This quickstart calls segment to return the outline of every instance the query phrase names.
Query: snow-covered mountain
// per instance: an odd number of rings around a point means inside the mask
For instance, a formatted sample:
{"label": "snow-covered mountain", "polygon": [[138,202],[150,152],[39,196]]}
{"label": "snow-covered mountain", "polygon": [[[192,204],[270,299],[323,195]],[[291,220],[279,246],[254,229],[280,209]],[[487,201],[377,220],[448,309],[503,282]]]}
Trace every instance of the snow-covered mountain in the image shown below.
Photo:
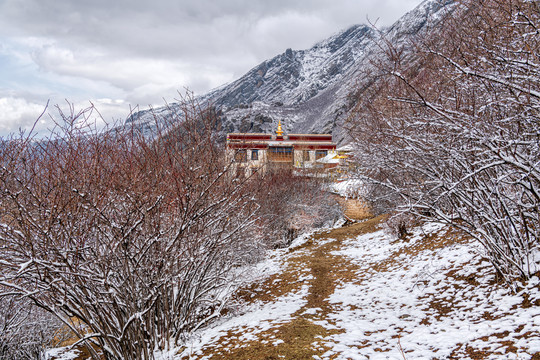
{"label": "snow-covered mountain", "polygon": [[[381,50],[378,44],[383,36],[394,44],[405,44],[422,32],[436,25],[438,20],[453,0],[425,0],[422,4],[405,15],[389,28],[380,31],[364,25],[355,25],[325,40],[306,50],[296,50],[288,49],[283,53],[261,63],[237,80],[199,97],[198,101],[203,104],[212,104],[222,115],[222,129],[227,132],[269,132],[275,129],[277,123],[280,119],[287,132],[305,133],[333,133],[338,141],[343,139],[344,135],[340,125],[354,104],[354,93],[362,84],[362,73],[372,65],[371,61]],[[152,111],[142,111],[135,114],[127,120],[140,126],[147,132],[151,132],[155,123],[155,116],[166,118],[177,108],[178,104],[172,104],[167,108],[157,108]]]}
{"label": "snow-covered mountain", "polygon": [[222,88],[209,93],[205,97],[213,100],[214,104],[220,107],[232,108],[258,101],[277,106],[291,106],[301,104],[312,98],[332,84],[337,82],[356,62],[362,55],[364,49],[370,42],[374,31],[369,27],[362,25],[356,25],[337,34],[307,50],[297,50],[288,49],[283,53],[258,65],[241,78]]}

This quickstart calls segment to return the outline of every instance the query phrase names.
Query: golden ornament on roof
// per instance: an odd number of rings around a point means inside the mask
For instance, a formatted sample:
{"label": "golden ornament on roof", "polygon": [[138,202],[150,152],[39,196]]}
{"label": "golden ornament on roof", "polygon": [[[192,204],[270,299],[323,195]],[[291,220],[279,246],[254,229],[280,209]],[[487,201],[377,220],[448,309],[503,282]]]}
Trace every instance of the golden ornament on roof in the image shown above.
{"label": "golden ornament on roof", "polygon": [[277,131],[276,130],[277,136],[281,137],[283,135],[284,131],[282,129],[281,121],[279,121]]}

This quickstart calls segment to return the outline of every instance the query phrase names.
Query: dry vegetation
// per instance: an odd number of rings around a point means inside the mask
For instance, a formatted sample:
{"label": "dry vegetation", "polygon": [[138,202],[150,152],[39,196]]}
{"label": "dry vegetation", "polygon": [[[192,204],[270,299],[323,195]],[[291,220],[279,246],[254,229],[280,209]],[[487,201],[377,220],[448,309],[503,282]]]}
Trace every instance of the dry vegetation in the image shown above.
{"label": "dry vegetation", "polygon": [[[153,349],[170,350],[181,344],[188,336],[217,318],[242,312],[231,307],[273,303],[292,294],[303,294],[302,305],[289,319],[272,323],[269,328],[245,327],[231,329],[189,357],[220,359],[312,359],[330,352],[330,359],[341,355],[331,348],[331,340],[345,333],[333,316],[345,311],[363,310],[328,300],[345,284],[363,285],[376,276],[391,276],[395,270],[408,271],[415,257],[433,255],[457,245],[472,245],[471,238],[481,242],[496,274],[480,255],[443,272],[443,277],[418,279],[414,286],[430,286],[438,292],[421,295],[421,326],[429,327],[457,316],[470,316],[471,324],[501,320],[518,310],[540,307],[540,300],[523,291],[528,281],[539,275],[540,173],[539,111],[540,105],[539,49],[540,9],[537,1],[513,0],[460,0],[439,29],[409,44],[380,43],[383,53],[365,75],[374,82],[365,90],[349,125],[360,151],[358,158],[363,178],[369,182],[370,210],[357,200],[348,203],[346,215],[357,218],[397,210],[417,216],[380,217],[315,235],[300,247],[291,249],[281,272],[231,295],[234,270],[261,259],[267,249],[286,246],[296,235],[337,219],[336,203],[325,196],[316,181],[293,178],[289,172],[261,174],[248,178],[232,176],[217,138],[217,116],[188,102],[176,126],[150,141],[134,131],[90,133],[80,127],[88,112],[60,114],[66,122],[44,141],[34,141],[31,136],[9,139],[0,146],[0,316],[0,359],[11,360],[41,356],[46,342],[59,342],[53,329],[68,327],[84,351],[80,356],[98,359],[153,359]],[[511,331],[500,331],[455,345],[449,357],[479,359],[527,352],[519,340],[539,337],[538,331],[525,331],[524,323]],[[379,230],[382,220],[399,241],[384,259],[355,261],[341,252],[356,237]],[[382,340],[377,338],[387,329],[360,329],[364,338],[353,347],[388,354],[397,348],[405,358],[412,350],[401,346],[400,335],[414,335],[415,328],[406,327],[410,314],[403,314],[395,333]],[[474,314],[463,303],[463,296],[496,310],[498,304],[489,296],[479,300],[467,292],[475,289],[489,295],[508,291],[508,284],[520,301],[507,310]],[[439,220],[461,230],[426,235],[409,243],[418,218]],[[49,335],[25,340],[31,350],[19,352],[21,335]],[[20,317],[9,317],[14,304],[23,312]],[[478,273],[462,272],[473,267]]]}
{"label": "dry vegetation", "polygon": [[[390,281],[394,270],[404,268],[404,259],[410,259],[423,254],[437,254],[445,249],[458,245],[467,247],[471,240],[459,232],[447,229],[441,232],[427,234],[419,241],[395,240],[395,251],[383,261],[372,261],[368,259],[360,266],[345,256],[332,254],[353,239],[363,234],[372,233],[382,228],[385,217],[379,217],[364,222],[312,235],[304,244],[289,251],[283,271],[239,293],[246,305],[270,303],[290,293],[298,292],[303,285],[309,288],[305,296],[305,302],[300,309],[293,313],[290,320],[277,322],[262,331],[246,326],[231,329],[190,355],[192,359],[312,359],[327,353],[326,358],[343,358],[337,353],[329,351],[333,336],[343,334],[345,330],[332,320],[333,315],[345,309],[363,311],[350,305],[329,302],[330,296],[342,285],[350,283],[361,285],[377,274],[387,274]],[[462,308],[464,300],[485,302],[493,300],[478,298],[470,292],[471,286],[497,292],[505,286],[503,281],[498,282],[485,259],[478,257],[472,261],[452,267],[443,274],[447,284],[441,290],[442,298],[437,294],[427,294],[421,299],[423,316],[420,326],[429,326],[450,318],[460,312],[474,322],[483,320],[474,316],[467,307]],[[451,358],[486,359],[494,356],[493,349],[501,346],[508,355],[523,351],[517,341],[521,338],[527,339],[539,337],[539,332],[525,333],[510,341],[504,333],[497,335],[496,331],[492,336],[476,339],[485,345],[485,349],[468,343],[460,343],[453,349]],[[382,334],[380,330],[367,329],[359,329],[367,338],[354,345],[358,349],[364,349],[384,353],[398,349],[398,335],[392,335],[384,342],[378,342],[375,335]],[[484,274],[491,274],[487,278],[483,276],[461,275],[462,268],[474,267]],[[415,328],[406,326],[409,315],[403,315],[403,324],[396,328],[403,334],[414,333]],[[527,299],[527,295],[523,292],[523,303],[517,307],[538,306],[539,299],[532,305]],[[451,292],[461,301],[455,301],[446,296]],[[492,320],[490,313],[484,313],[483,318]],[[502,320],[506,315],[502,313],[495,315]],[[403,353],[406,357],[411,350],[404,349]],[[431,281],[432,285],[438,285],[427,277],[426,283]],[[540,354],[530,354],[534,360]],[[327,325],[322,326],[321,320]],[[328,357],[328,353],[335,354]]]}
{"label": "dry vegetation", "polygon": [[[341,282],[357,281],[356,267],[343,257],[332,255],[332,251],[338,249],[340,244],[343,239],[373,231],[381,219],[377,218],[355,225],[313,235],[307,242],[292,251],[285,270],[267,279],[263,283],[255,284],[249,289],[239,292],[242,298],[248,298],[250,302],[260,301],[265,302],[271,301],[290,292],[296,291],[302,285],[309,285],[309,291],[306,297],[307,302],[302,308],[293,314],[293,319],[274,328],[257,334],[257,340],[245,342],[236,341],[247,329],[242,329],[230,333],[203,349],[204,356],[212,355],[212,359],[311,359],[315,355],[321,355],[328,350],[324,345],[318,344],[318,340],[339,332],[339,330],[329,330],[315,323],[318,319],[326,319],[329,312],[333,311],[333,306],[327,302],[327,298]],[[302,273],[307,272],[313,276],[299,284],[295,279],[301,278]],[[305,310],[314,308],[322,309],[314,314],[304,314]],[[321,240],[330,240],[320,245]],[[282,341],[274,345],[278,338]]]}
{"label": "dry vegetation", "polygon": [[493,265],[510,286],[515,280],[533,278],[540,270],[538,259],[540,231],[540,162],[540,75],[539,67],[540,39],[540,4],[536,1],[514,0],[458,0],[442,15],[436,27],[408,42],[392,43],[391,39],[383,39],[380,44],[380,52],[364,75],[366,83],[372,84],[360,93],[356,112],[350,117],[349,128],[358,148],[357,157],[360,175],[368,185],[369,198],[377,212],[399,211],[412,213],[417,217],[436,219],[460,228],[484,246]]}
{"label": "dry vegetation", "polygon": [[[27,306],[11,320],[0,322],[0,359],[19,360],[40,357],[51,342],[44,339],[27,340],[22,334],[41,334],[45,327],[41,323],[49,324],[46,334],[53,334],[55,328],[67,327],[74,334],[75,346],[81,346],[95,359],[154,359],[154,349],[165,351],[182,343],[185,336],[220,315],[227,306],[234,287],[235,269],[260,260],[268,248],[283,246],[296,234],[335,220],[339,215],[336,204],[324,197],[317,180],[293,177],[290,173],[257,174],[249,178],[235,175],[231,163],[225,158],[217,127],[218,119],[214,112],[200,108],[194,101],[188,99],[174,119],[157,119],[159,134],[154,138],[146,138],[134,128],[96,130],[86,125],[93,108],[61,115],[63,121],[47,138],[36,140],[29,134],[3,140],[0,150],[0,219],[0,314],[9,314],[11,301],[24,301]],[[31,352],[20,353],[22,345],[31,345]],[[40,312],[35,321],[28,314]],[[58,321],[43,321],[51,317]]]}

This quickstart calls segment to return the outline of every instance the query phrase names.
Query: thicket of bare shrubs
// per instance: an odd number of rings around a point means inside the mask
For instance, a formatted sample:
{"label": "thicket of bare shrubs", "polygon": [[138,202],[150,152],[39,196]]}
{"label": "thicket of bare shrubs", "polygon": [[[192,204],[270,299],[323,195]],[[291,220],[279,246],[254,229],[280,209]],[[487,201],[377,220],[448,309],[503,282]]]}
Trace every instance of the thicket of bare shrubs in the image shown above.
{"label": "thicket of bare shrubs", "polygon": [[373,80],[372,85],[364,91],[355,116],[350,123],[351,131],[358,145],[361,170],[371,185],[373,200],[384,199],[385,210],[392,208],[409,212],[417,216],[449,223],[465,231],[483,244],[490,259],[497,270],[509,283],[518,278],[528,278],[540,272],[540,116],[540,10],[538,1],[514,0],[462,0],[456,2],[439,27],[420,37],[413,43],[399,47],[383,41],[380,47],[386,51],[366,76]]}
{"label": "thicket of bare shrubs", "polygon": [[65,340],[61,331],[62,327],[60,322],[51,314],[46,312],[34,305],[27,299],[21,298],[17,296],[5,296],[0,298],[0,359],[5,360],[39,359],[43,359],[47,348],[52,344],[57,344]]}
{"label": "thicket of bare shrubs", "polygon": [[325,225],[332,225],[343,215],[338,203],[324,191],[324,180],[320,178],[293,175],[293,170],[284,170],[271,171],[256,175],[254,194],[256,201],[261,207],[259,220],[266,237],[268,245],[274,247],[282,247],[287,245],[300,234]]}
{"label": "thicket of bare shrubs", "polygon": [[[223,153],[223,145],[217,141],[218,120],[214,112],[201,110],[194,102],[188,100],[170,122],[156,119],[163,130],[155,139],[146,139],[135,130],[96,131],[82,125],[92,109],[62,114],[63,121],[48,138],[37,140],[24,136],[3,141],[0,150],[0,264],[1,306],[8,298],[27,301],[59,319],[80,341],[94,359],[152,359],[155,351],[170,349],[180,343],[183,336],[219,316],[231,292],[231,276],[236,268],[250,262],[266,248],[280,244],[284,229],[282,223],[295,212],[282,209],[289,206],[317,208],[317,202],[292,196],[300,189],[302,197],[318,190],[316,184],[284,176],[276,179],[270,176],[260,179],[235,177]],[[6,347],[5,359],[11,359],[16,349],[5,341],[5,332],[0,334],[0,347]]]}

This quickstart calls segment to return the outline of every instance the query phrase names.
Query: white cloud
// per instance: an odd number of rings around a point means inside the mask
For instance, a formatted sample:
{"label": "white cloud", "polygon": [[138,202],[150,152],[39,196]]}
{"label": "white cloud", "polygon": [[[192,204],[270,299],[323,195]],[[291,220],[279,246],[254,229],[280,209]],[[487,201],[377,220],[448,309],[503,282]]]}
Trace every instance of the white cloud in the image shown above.
{"label": "white cloud", "polygon": [[[196,93],[202,93],[233,80],[261,62],[283,52],[287,48],[304,49],[329,36],[354,24],[365,22],[367,13],[373,21],[381,16],[380,24],[388,25],[422,0],[272,0],[161,0],[153,3],[147,0],[88,1],[76,0],[0,0],[0,93],[6,110],[8,102],[15,112],[0,119],[0,131],[7,129],[16,130],[19,124],[26,124],[32,116],[36,105],[41,107],[50,98],[52,105],[65,98],[78,104],[94,100],[106,118],[126,118],[130,106],[163,105],[163,98],[173,102],[177,92],[188,88]],[[96,99],[122,99],[123,104],[100,102]]]}
{"label": "white cloud", "polygon": [[115,123],[123,121],[129,113],[130,106],[120,99],[110,99],[104,98],[91,101],[81,101],[73,103],[64,101],[55,102],[51,100],[48,107],[40,104],[29,102],[25,98],[7,97],[0,97],[0,136],[4,137],[13,134],[18,134],[21,130],[27,133],[33,129],[34,133],[40,136],[46,135],[54,126],[56,121],[59,125],[61,121],[57,107],[62,110],[64,114],[69,116],[72,108],[75,113],[94,106],[95,110],[88,113],[87,122],[93,124],[99,128],[107,124],[111,125]]}
{"label": "white cloud", "polygon": [[35,123],[39,127],[46,123],[46,117],[38,121],[40,114],[45,110],[45,106],[34,103],[29,103],[25,98],[3,97],[0,100],[0,135],[6,135],[18,131],[19,129],[24,130],[30,130]]}

